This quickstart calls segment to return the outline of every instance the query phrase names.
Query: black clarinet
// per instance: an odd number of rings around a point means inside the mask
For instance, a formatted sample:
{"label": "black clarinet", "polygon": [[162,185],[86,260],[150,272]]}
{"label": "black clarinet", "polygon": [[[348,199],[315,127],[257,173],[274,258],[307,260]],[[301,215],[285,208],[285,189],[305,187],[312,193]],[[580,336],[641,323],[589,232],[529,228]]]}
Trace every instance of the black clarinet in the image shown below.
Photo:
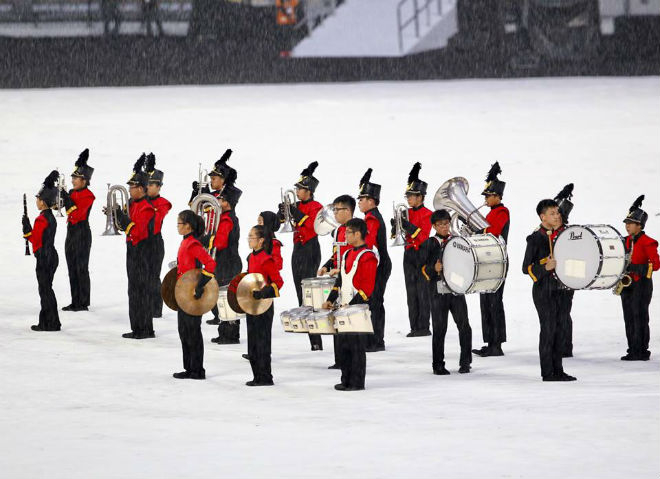
{"label": "black clarinet", "polygon": [[[25,254],[26,256],[30,256],[29,240],[25,237]],[[27,207],[26,194],[24,194],[23,197],[23,202],[24,216],[27,217]]]}

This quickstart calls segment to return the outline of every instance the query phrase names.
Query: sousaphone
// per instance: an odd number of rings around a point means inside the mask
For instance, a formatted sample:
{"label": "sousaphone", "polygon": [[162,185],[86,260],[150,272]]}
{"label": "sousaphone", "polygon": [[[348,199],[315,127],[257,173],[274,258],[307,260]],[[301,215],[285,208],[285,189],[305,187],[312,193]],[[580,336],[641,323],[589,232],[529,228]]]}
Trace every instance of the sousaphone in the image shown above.
{"label": "sousaphone", "polygon": [[202,296],[198,299],[194,298],[194,294],[202,272],[200,268],[190,270],[180,277],[176,283],[175,290],[175,299],[179,309],[192,316],[200,316],[208,312],[217,304],[219,293],[219,287],[217,281],[214,280],[208,281],[204,288]]}

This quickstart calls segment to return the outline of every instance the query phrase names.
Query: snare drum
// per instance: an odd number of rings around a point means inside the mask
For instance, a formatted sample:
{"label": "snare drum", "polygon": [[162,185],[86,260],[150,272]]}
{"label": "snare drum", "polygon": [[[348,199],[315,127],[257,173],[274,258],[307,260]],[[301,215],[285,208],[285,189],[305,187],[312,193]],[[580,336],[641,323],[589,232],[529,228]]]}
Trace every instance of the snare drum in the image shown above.
{"label": "snare drum", "polygon": [[280,313],[280,320],[282,325],[285,332],[294,332],[293,328],[291,324],[291,310],[287,310]]}
{"label": "snare drum", "polygon": [[327,299],[335,283],[335,278],[325,276],[323,277],[308,278],[302,279],[301,284],[303,292],[303,305],[311,307],[316,310],[320,310],[323,304]]}
{"label": "snare drum", "polygon": [[555,273],[557,278],[562,284],[571,289],[610,289],[617,283],[625,272],[626,258],[624,240],[616,229],[609,225],[574,225],[568,227],[557,236],[554,247],[554,257],[557,262]]}
{"label": "snare drum", "polygon": [[310,334],[336,334],[335,321],[332,311],[328,310],[322,310],[324,311],[313,312],[308,315],[306,319],[308,329]]}
{"label": "snare drum", "polygon": [[497,291],[503,283],[507,274],[508,260],[505,242],[489,233],[475,235],[467,237],[457,236],[450,239],[445,246],[443,254],[443,273],[446,284],[449,290],[457,294],[484,293],[491,293]]}
{"label": "snare drum", "polygon": [[219,289],[219,294],[217,303],[219,319],[222,321],[235,321],[239,319],[244,318],[244,315],[235,312],[230,306],[228,300],[228,286],[221,286]]}
{"label": "snare drum", "polygon": [[295,308],[289,311],[290,325],[292,332],[297,333],[308,333],[308,329],[306,319],[308,315],[312,312],[310,308],[305,307],[303,308]]}
{"label": "snare drum", "polygon": [[371,318],[371,314],[368,305],[364,304],[343,306],[334,312],[335,324],[338,334],[363,334],[374,333]]}

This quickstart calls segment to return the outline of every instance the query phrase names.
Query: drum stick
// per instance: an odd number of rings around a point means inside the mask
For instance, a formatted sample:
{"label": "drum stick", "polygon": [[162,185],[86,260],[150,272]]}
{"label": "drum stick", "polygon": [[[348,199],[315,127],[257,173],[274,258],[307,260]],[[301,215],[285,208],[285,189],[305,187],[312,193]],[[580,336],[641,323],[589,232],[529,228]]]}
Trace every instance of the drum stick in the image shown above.
{"label": "drum stick", "polygon": [[549,247],[550,252],[549,256],[549,260],[553,258],[553,248],[552,237],[553,231],[551,230],[547,230],[546,232],[548,237]]}

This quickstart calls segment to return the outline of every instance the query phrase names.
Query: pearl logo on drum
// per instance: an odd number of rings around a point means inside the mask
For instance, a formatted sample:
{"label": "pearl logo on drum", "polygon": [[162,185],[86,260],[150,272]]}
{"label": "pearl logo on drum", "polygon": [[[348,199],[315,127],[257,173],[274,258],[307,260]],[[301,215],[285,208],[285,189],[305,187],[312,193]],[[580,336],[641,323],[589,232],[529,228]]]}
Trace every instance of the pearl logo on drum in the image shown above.
{"label": "pearl logo on drum", "polygon": [[580,234],[575,234],[575,232],[571,231],[570,233],[569,240],[581,240],[582,238],[583,232],[578,233]]}

